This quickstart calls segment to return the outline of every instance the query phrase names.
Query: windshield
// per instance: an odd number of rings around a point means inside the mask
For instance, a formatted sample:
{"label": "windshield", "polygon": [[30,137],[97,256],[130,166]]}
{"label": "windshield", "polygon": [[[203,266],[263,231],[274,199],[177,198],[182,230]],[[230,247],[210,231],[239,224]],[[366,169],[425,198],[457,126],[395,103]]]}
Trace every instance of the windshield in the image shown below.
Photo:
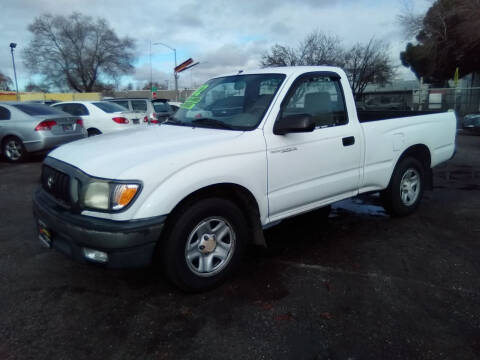
{"label": "windshield", "polygon": [[46,105],[40,104],[14,104],[16,105],[12,105],[12,106],[25,113],[29,115],[35,116],[38,115],[56,115],[61,114],[63,113],[59,110]]}
{"label": "windshield", "polygon": [[234,130],[252,130],[256,128],[262,119],[274,96],[286,76],[283,74],[257,74],[253,75],[238,75],[212,79],[199,88],[181,105],[179,110],[165,124],[219,128]]}
{"label": "windshield", "polygon": [[105,112],[108,113],[123,112],[127,110],[123,107],[117,104],[109,102],[93,102],[95,103],[91,103]]}

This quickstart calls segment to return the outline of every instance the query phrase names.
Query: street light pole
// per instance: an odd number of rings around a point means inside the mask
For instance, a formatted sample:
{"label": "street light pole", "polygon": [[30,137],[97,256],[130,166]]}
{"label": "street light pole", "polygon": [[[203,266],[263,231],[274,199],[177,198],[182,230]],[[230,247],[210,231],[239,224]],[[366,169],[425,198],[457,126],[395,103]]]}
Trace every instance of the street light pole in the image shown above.
{"label": "street light pole", "polygon": [[16,87],[16,97],[17,101],[19,100],[18,85],[16,71],[15,63],[14,58],[14,49],[16,48],[17,44],[15,43],[10,43],[11,52],[13,68],[14,72],[15,83]]}
{"label": "street light pole", "polygon": [[[166,47],[174,52],[174,57],[175,67],[176,69],[177,65],[177,58],[176,49],[171,47],[170,46],[166,44],[161,42],[158,42],[153,44],[154,45],[161,45]],[[175,69],[174,68],[175,91],[176,101],[178,101],[178,75],[175,71]]]}
{"label": "street light pole", "polygon": [[152,43],[150,39],[149,46],[149,52],[150,70],[150,85],[152,91],[153,85],[153,79],[152,62]]}

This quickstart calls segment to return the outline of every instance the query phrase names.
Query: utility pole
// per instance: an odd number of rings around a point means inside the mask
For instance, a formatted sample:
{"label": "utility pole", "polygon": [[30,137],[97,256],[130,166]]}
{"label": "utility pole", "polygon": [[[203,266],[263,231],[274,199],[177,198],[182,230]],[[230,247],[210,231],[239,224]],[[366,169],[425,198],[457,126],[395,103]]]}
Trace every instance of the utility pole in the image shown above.
{"label": "utility pole", "polygon": [[16,98],[18,102],[19,100],[18,84],[17,79],[16,70],[14,58],[14,49],[16,48],[17,44],[15,43],[10,43],[11,52],[13,68],[14,72],[15,83],[16,89]]}

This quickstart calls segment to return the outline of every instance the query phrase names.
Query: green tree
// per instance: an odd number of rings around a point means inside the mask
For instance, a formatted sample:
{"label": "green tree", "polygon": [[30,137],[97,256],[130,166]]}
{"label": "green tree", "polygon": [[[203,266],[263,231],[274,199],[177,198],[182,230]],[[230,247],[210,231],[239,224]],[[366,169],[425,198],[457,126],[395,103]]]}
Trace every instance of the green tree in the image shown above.
{"label": "green tree", "polygon": [[400,56],[403,65],[410,68],[418,78],[423,77],[425,81],[440,86],[453,77],[457,66],[460,70],[460,76],[475,72],[480,71],[480,0],[436,0],[421,19],[421,27],[418,26],[418,16],[414,22],[415,16],[403,14],[399,17],[406,33],[417,24],[416,34],[416,42],[409,42]]}
{"label": "green tree", "polygon": [[135,45],[134,41],[127,37],[120,39],[108,25],[105,19],[99,18],[94,18],[77,13],[67,16],[45,14],[36,18],[28,28],[33,38],[23,53],[24,64],[31,72],[43,75],[45,81],[58,88],[69,88],[79,92],[89,92],[106,86],[105,81],[111,80],[133,71],[133,65]]}

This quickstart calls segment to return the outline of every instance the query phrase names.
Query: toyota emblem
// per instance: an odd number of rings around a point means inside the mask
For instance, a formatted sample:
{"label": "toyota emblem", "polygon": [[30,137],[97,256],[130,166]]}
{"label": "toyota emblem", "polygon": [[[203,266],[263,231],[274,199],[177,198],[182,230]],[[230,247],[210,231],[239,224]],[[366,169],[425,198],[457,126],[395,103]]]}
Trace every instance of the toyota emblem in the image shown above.
{"label": "toyota emblem", "polygon": [[49,189],[53,189],[52,188],[54,184],[54,180],[53,176],[49,176],[47,180],[47,185]]}

